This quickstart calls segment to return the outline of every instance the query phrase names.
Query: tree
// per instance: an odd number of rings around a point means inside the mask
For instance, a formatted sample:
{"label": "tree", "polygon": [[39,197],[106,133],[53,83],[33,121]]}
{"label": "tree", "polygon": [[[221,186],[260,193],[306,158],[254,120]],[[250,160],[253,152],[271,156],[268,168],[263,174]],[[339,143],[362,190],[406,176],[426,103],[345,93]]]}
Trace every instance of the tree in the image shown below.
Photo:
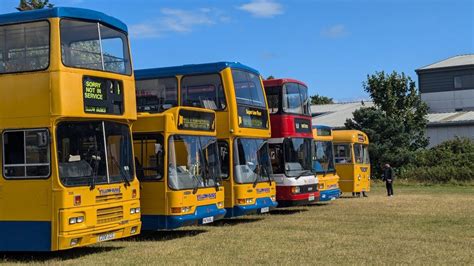
{"label": "tree", "polygon": [[54,4],[49,3],[49,0],[20,0],[19,7],[18,5],[17,10],[22,11],[34,10],[37,9],[50,8],[54,7]]}
{"label": "tree", "polygon": [[357,110],[353,114],[354,118],[346,120],[345,126],[349,129],[355,129],[363,131],[368,135],[371,142],[369,148],[373,172],[376,176],[380,175],[383,164],[388,163],[395,167],[399,167],[409,163],[413,160],[413,152],[419,149],[424,148],[428,145],[428,140],[425,135],[425,131],[428,120],[426,119],[428,109],[427,105],[423,102],[413,80],[404,74],[395,72],[388,74],[382,71],[367,76],[367,80],[363,85],[365,90],[370,96],[374,103],[374,107],[363,107]]}
{"label": "tree", "polygon": [[274,79],[276,78],[272,75],[268,76],[266,80]]}
{"label": "tree", "polygon": [[328,104],[332,104],[334,103],[333,98],[330,98],[325,96],[321,96],[317,94],[312,96],[311,97],[311,104],[315,105]]}

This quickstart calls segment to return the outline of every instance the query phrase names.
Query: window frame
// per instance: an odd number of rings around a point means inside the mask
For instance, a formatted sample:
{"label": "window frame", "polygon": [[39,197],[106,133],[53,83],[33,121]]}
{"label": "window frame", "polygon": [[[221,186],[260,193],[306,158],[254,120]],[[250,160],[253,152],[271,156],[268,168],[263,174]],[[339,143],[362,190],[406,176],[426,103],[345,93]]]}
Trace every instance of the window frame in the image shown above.
{"label": "window frame", "polygon": [[[133,62],[132,62],[130,45],[129,36],[128,32],[125,32],[117,28],[106,23],[102,23],[101,21],[88,20],[84,19],[70,18],[61,18],[59,24],[59,37],[60,53],[61,63],[63,67],[67,68],[84,70],[93,71],[98,71],[100,72],[113,74],[127,76],[131,77],[134,73]],[[85,68],[81,67],[69,66],[64,63],[62,52],[61,43],[62,38],[61,35],[61,24],[63,20],[76,21],[91,23],[95,23],[112,29],[122,33],[126,36],[127,40],[127,51],[130,67],[130,72],[129,74],[125,73],[121,73],[109,71],[107,71],[104,69],[97,69]],[[103,51],[100,52],[103,53]]]}
{"label": "window frame", "polygon": [[[137,141],[141,141],[140,145],[144,146],[143,145],[143,141],[152,139],[153,140],[157,140],[161,137],[163,149],[163,168],[162,171],[163,173],[161,177],[157,179],[145,178],[144,179],[140,178],[139,179],[138,170],[139,170],[134,159],[135,169],[136,175],[139,182],[163,182],[168,174],[168,172],[165,172],[165,168],[164,166],[167,165],[167,158],[166,154],[168,149],[167,146],[165,149],[165,144],[166,140],[164,135],[160,133],[155,134],[151,134],[145,133],[147,134],[135,134],[131,137],[133,138],[133,142]],[[141,163],[143,164],[143,158],[141,154],[142,159]],[[139,154],[134,154],[134,158],[135,156]],[[141,169],[145,171],[142,166]],[[146,139],[142,138],[144,137],[148,138]],[[131,145],[135,145],[134,143]],[[137,137],[137,139],[134,138]]]}
{"label": "window frame", "polygon": [[[138,82],[136,81],[146,81],[164,79],[169,79],[174,78],[176,81],[177,90],[176,91],[176,105],[164,110],[156,112],[147,112],[153,114],[161,113],[174,107],[176,107],[181,106],[180,99],[180,91],[181,93],[180,86],[180,79],[176,76],[170,76],[168,77],[149,78],[145,79],[137,80],[135,80],[135,87],[137,87],[136,83]],[[136,107],[137,112],[142,113],[144,113],[144,111],[138,111],[138,100],[137,103],[137,109]]]}
{"label": "window frame", "polygon": [[[267,114],[269,113],[268,110],[268,102],[266,98],[266,93],[265,88],[263,84],[263,79],[261,75],[261,74],[251,71],[239,68],[230,68],[231,72],[232,81],[232,85],[234,94],[234,99],[238,110],[239,106],[254,108],[257,109],[267,110]],[[234,78],[233,71],[239,71],[244,72],[248,74],[252,74],[257,76],[258,77],[259,77],[260,82],[260,86],[262,90],[262,93],[264,106],[260,106],[249,104],[243,103],[239,103],[239,100],[237,99],[237,95],[235,83],[236,83]],[[249,80],[246,81],[249,82]]]}
{"label": "window frame", "polygon": [[[183,92],[182,87],[184,78],[191,77],[205,76],[214,75],[218,75],[222,86],[222,90],[224,98],[225,107],[223,108],[218,108],[214,110],[213,109],[209,109],[207,110],[212,110],[218,112],[223,111],[227,111],[229,105],[227,99],[226,90],[221,73],[214,73],[210,73],[189,74],[183,75],[179,78],[178,87],[178,106],[193,107],[193,106],[184,105],[183,102],[183,98],[182,96]],[[196,107],[198,108],[202,108],[206,109],[208,108],[202,107]]]}
{"label": "window frame", "polygon": [[[232,164],[231,161],[231,153],[230,146],[228,141],[223,139],[217,139],[217,143],[219,150],[219,157],[221,161],[221,174],[220,178],[223,180],[230,180]],[[227,150],[228,161],[227,166],[228,169],[226,178],[221,175],[224,173],[222,170],[224,164],[224,160],[222,156],[221,155],[221,149],[220,151],[221,146],[225,146]]]}
{"label": "window frame", "polygon": [[[308,94],[309,89],[308,87],[299,83],[295,82],[286,82],[288,83],[284,83],[281,87],[281,100],[280,98],[281,106],[281,113],[293,115],[297,115],[302,116],[311,117],[311,102],[308,107],[305,105],[302,96],[301,90],[304,89],[306,90],[306,94],[308,98],[309,102],[310,101],[309,92]],[[288,112],[284,109],[289,107],[284,106],[285,99],[288,94],[286,91],[286,85],[288,85],[289,84],[295,84],[297,87],[301,104],[301,106],[303,113]],[[309,114],[305,114],[305,110],[308,108],[308,110]]]}
{"label": "window frame", "polygon": [[24,22],[1,25],[0,28],[6,26],[19,25],[24,24],[28,24],[40,22],[47,22],[48,26],[48,43],[49,47],[48,52],[48,63],[44,68],[32,70],[23,71],[7,72],[0,72],[0,75],[18,74],[22,73],[26,73],[39,72],[48,70],[51,64],[51,42],[52,44],[51,37],[51,24],[49,20],[45,19],[40,19],[42,20],[37,20]]}
{"label": "window frame", "polygon": [[[1,138],[2,162],[2,177],[6,180],[14,180],[12,181],[21,180],[46,180],[50,178],[52,174],[52,157],[51,146],[52,142],[51,139],[51,134],[49,128],[28,128],[26,129],[6,129],[2,131]],[[23,132],[24,134],[28,131],[38,131],[40,130],[45,131],[47,134],[48,145],[47,145],[49,153],[48,159],[49,163],[47,164],[35,164],[38,165],[49,165],[49,173],[47,176],[31,177],[26,176],[20,177],[7,177],[5,173],[5,169],[7,165],[5,163],[5,147],[4,149],[5,141],[5,133],[12,132]],[[26,140],[23,146],[26,158]],[[22,166],[26,168],[29,165],[25,162]],[[25,134],[23,138],[26,138]],[[26,175],[26,170],[25,173]]]}

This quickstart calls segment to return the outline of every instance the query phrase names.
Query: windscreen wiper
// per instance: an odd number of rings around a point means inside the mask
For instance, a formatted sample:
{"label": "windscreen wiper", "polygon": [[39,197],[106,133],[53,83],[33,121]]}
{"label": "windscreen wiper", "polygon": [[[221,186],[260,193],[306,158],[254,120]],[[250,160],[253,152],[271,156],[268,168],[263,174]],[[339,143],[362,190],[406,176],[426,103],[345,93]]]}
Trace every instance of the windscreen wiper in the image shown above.
{"label": "windscreen wiper", "polygon": [[296,177],[295,178],[296,180],[300,178],[301,176],[311,174],[313,173],[309,170],[306,170],[302,172]]}
{"label": "windscreen wiper", "polygon": [[119,163],[117,161],[114,156],[111,156],[112,162],[116,165],[114,166],[118,167],[120,175],[125,184],[125,187],[130,186],[130,184],[129,180],[125,174],[123,169],[121,168]]}

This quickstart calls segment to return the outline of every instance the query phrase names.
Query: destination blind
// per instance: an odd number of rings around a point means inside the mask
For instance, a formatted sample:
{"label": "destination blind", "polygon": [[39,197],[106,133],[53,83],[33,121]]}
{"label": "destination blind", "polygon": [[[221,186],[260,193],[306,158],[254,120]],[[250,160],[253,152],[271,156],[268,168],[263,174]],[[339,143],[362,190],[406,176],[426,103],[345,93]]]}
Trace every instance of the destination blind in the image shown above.
{"label": "destination blind", "polygon": [[179,111],[178,129],[185,130],[192,130],[213,131],[215,128],[215,114],[207,112],[200,112],[183,109]]}
{"label": "destination blind", "polygon": [[108,79],[96,77],[84,76],[83,81],[83,91],[84,109],[85,113],[108,114],[120,115],[124,113],[123,87],[122,82],[118,80]]}

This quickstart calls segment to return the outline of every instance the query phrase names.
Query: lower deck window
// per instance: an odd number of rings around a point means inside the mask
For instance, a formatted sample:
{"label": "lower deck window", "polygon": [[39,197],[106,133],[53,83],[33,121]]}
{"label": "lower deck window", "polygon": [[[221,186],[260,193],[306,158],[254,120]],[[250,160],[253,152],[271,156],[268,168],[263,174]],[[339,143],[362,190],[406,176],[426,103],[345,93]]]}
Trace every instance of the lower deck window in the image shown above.
{"label": "lower deck window", "polygon": [[4,132],[3,137],[3,170],[5,178],[12,179],[19,178],[42,178],[49,177],[50,173],[50,156],[49,135],[47,129],[34,129],[30,130],[17,130]]}

